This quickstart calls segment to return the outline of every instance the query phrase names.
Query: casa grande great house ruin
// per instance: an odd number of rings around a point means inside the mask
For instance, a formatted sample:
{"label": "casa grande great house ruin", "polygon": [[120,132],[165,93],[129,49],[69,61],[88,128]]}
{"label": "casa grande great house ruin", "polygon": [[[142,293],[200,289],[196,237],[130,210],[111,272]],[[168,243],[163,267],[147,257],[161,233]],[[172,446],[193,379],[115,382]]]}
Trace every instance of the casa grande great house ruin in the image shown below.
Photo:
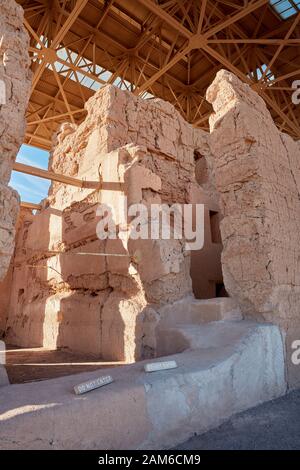
{"label": "casa grande great house ruin", "polygon": [[[212,429],[236,413],[281,396],[300,385],[300,107],[292,97],[300,65],[300,10],[292,1],[284,16],[275,1],[227,2],[209,2],[81,0],[52,2],[0,0],[0,449],[169,449],[197,433]],[[25,174],[28,188],[35,177],[50,184],[40,201],[26,200],[14,186],[12,177]],[[46,166],[19,158],[21,145],[49,153]],[[106,387],[80,395],[102,384]],[[149,373],[157,362],[161,370]]]}

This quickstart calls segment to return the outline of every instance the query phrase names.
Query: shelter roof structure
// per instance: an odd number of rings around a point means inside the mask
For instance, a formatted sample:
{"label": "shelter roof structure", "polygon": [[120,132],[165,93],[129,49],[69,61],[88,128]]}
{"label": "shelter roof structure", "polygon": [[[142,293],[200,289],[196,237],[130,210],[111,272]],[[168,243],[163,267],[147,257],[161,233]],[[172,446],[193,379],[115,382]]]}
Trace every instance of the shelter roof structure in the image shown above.
{"label": "shelter roof structure", "polygon": [[80,123],[85,117],[84,105],[94,92],[107,83],[113,84],[148,99],[159,97],[174,104],[186,120],[197,127],[208,129],[208,118],[212,110],[205,98],[205,92],[219,69],[226,68],[251,85],[265,100],[278,127],[296,139],[300,138],[300,107],[292,103],[293,84],[300,74],[300,1],[290,0],[197,0],[191,1],[179,0],[18,0],[25,11],[25,25],[31,37],[30,46],[33,76],[31,96],[27,114],[27,126],[25,143],[46,149],[50,149],[52,135],[63,121]]}

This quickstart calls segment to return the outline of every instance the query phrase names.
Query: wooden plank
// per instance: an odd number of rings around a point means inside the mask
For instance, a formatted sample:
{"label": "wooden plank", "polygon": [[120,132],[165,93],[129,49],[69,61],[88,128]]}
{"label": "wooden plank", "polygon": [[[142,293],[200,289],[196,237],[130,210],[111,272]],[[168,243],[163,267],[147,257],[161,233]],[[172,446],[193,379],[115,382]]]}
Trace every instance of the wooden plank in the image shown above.
{"label": "wooden plank", "polygon": [[86,181],[82,180],[72,177],[59,174],[46,170],[27,165],[21,163],[15,162],[13,166],[13,170],[19,172],[46,179],[53,181],[60,182],[60,183],[75,186],[80,188],[93,189],[100,189],[100,182],[96,181]]}
{"label": "wooden plank", "polygon": [[30,203],[32,202],[21,201],[20,205],[22,209],[23,208],[34,210],[41,210],[41,206],[40,204]]}

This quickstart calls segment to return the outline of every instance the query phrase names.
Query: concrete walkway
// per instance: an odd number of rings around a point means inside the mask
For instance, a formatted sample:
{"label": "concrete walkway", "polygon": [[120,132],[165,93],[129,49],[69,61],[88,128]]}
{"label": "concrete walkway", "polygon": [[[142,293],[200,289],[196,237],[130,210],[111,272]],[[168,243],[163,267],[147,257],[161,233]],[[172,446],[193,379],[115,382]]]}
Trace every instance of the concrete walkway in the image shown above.
{"label": "concrete walkway", "polygon": [[236,415],[218,428],[201,435],[193,437],[194,438],[175,448],[181,450],[272,450],[300,450],[300,389],[283,397],[269,402],[247,411]]}

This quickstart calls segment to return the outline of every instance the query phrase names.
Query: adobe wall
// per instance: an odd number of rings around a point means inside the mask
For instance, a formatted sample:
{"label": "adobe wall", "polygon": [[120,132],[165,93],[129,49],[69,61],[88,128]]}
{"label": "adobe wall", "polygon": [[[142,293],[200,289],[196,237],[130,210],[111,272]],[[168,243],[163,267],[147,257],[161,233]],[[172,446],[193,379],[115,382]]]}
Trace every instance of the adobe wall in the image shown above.
{"label": "adobe wall", "polygon": [[[86,105],[87,117],[78,128],[65,123],[56,138],[56,145],[50,159],[50,169],[56,172],[101,183],[102,190],[80,189],[55,183],[51,186],[48,198],[43,203],[43,209],[37,214],[24,213],[24,220],[18,233],[6,341],[23,346],[65,347],[75,351],[99,355],[106,359],[132,361],[154,355],[156,347],[154,330],[160,318],[159,310],[162,305],[173,302],[192,293],[189,253],[185,249],[185,240],[128,240],[130,224],[122,221],[119,209],[124,195],[128,197],[128,204],[143,203],[149,207],[151,203],[174,203],[201,202],[203,196],[195,179],[194,148],[204,145],[207,134],[194,130],[171,105],[160,100],[145,101],[111,86],[106,86],[92,97]],[[115,222],[123,236],[122,240],[98,240],[96,228],[100,218],[96,213],[99,203],[112,205],[116,211]],[[75,255],[75,252],[124,255],[118,256]]]}
{"label": "adobe wall", "polygon": [[210,119],[211,136],[210,145],[216,187],[220,195],[220,206],[224,217],[221,224],[221,231],[224,248],[222,255],[222,264],[225,286],[230,295],[237,300],[245,316],[278,324],[286,336],[288,376],[290,386],[300,385],[300,367],[292,364],[291,359],[292,352],[291,343],[300,338],[300,154],[299,143],[277,129],[263,100],[250,87],[225,70],[219,72],[207,92],[207,100],[213,104],[214,113]]}
{"label": "adobe wall", "polygon": [[25,112],[29,96],[30,87],[29,56],[27,51],[29,43],[28,36],[23,25],[23,9],[13,0],[0,0],[0,9],[1,13],[0,20],[0,96],[0,280],[4,278],[8,269],[14,248],[15,226],[19,209],[19,197],[17,192],[8,186],[14,161],[24,136],[25,126]]}
{"label": "adobe wall", "polygon": [[[124,195],[128,197],[128,205],[135,203],[206,203],[206,230],[204,251],[192,254],[192,278],[208,283],[197,292],[199,297],[208,292],[210,280],[220,282],[217,264],[223,246],[213,232],[211,214],[222,214],[221,233],[224,249],[222,253],[222,268],[226,290],[239,304],[245,317],[278,324],[286,337],[289,386],[296,386],[299,382],[298,368],[290,363],[292,341],[300,338],[299,306],[299,184],[299,144],[278,131],[262,98],[227,71],[220,71],[206,94],[215,111],[210,120],[211,134],[191,128],[171,105],[160,100],[145,101],[110,86],[104,88],[87,102],[87,119],[78,127],[68,124],[62,126],[50,162],[50,169],[68,175],[101,182],[101,191],[76,188],[53,183],[42,210],[36,215],[26,212],[18,235],[7,329],[7,341],[24,346],[66,347],[75,351],[100,355],[106,359],[133,360],[153,356],[156,349],[154,329],[159,321],[162,306],[191,295],[190,258],[184,247],[184,240],[129,240],[130,223],[121,221],[120,204]],[[115,210],[115,221],[123,240],[98,240],[95,228],[100,219],[96,213],[99,203],[112,205]],[[105,257],[90,255],[86,253],[103,253]]]}

